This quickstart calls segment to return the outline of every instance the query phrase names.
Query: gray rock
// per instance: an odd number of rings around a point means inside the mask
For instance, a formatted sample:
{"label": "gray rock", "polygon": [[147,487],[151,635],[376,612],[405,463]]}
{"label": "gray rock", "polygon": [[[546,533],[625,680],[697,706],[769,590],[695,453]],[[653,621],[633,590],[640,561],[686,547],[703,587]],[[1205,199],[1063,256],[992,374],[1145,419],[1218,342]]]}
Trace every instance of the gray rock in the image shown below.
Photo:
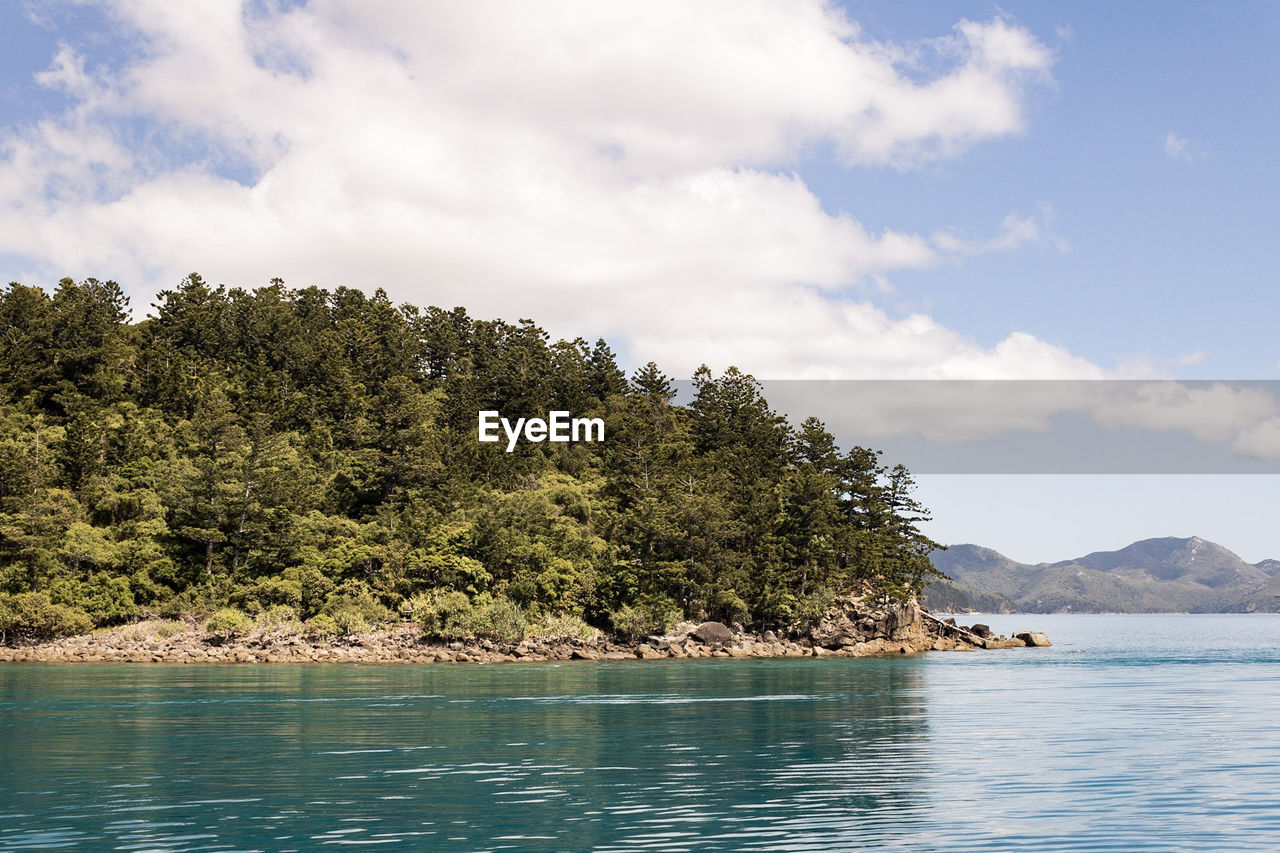
{"label": "gray rock", "polygon": [[731,642],[733,638],[733,632],[724,623],[714,622],[704,622],[696,627],[691,634],[705,644],[718,646]]}
{"label": "gray rock", "polygon": [[763,634],[762,640],[767,643],[776,643],[778,640],[777,636],[774,631],[768,630]]}
{"label": "gray rock", "polygon": [[1048,635],[1042,632],[1029,631],[1017,632],[1014,636],[1024,642],[1028,647],[1048,647],[1052,645]]}
{"label": "gray rock", "polygon": [[975,624],[969,629],[971,633],[983,638],[988,638],[993,636],[990,627],[985,624]]}

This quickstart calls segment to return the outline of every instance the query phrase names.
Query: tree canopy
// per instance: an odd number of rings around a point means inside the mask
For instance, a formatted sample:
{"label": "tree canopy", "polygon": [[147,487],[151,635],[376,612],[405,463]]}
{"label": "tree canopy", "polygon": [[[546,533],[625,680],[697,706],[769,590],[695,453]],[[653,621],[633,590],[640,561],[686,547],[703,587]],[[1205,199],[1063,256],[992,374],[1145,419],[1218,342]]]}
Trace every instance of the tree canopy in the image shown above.
{"label": "tree canopy", "polygon": [[[652,361],[627,378],[605,340],[554,340],[532,321],[475,320],[465,310],[393,304],[383,291],[289,289],[279,279],[257,289],[214,287],[195,274],[158,296],[151,317],[131,323],[126,296],[116,282],[62,280],[53,292],[13,283],[0,295],[0,622],[27,607],[61,607],[105,626],[145,613],[207,613],[229,603],[250,613],[285,604],[305,618],[358,606],[375,615],[458,592],[480,607],[503,601],[529,614],[570,614],[602,626],[638,619],[711,618],[766,628],[793,622],[829,595],[858,591],[908,598],[933,574],[911,475],[865,447],[843,450],[815,417],[795,426],[770,408],[754,378],[733,367],[717,377],[704,366],[694,374],[692,400],[679,405],[673,381]],[[561,409],[606,421],[603,443],[480,444],[476,438],[477,412],[490,409],[530,417]]]}

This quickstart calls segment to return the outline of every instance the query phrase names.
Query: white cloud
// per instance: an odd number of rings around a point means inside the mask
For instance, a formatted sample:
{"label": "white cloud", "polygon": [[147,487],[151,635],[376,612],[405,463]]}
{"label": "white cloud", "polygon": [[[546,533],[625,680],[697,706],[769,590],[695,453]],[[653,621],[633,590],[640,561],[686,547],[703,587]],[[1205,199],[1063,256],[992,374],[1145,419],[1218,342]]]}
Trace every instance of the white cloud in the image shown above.
{"label": "white cloud", "polygon": [[1251,458],[1265,460],[1280,460],[1280,417],[1272,417],[1241,431],[1233,442],[1233,449],[1240,455]]}
{"label": "white cloud", "polygon": [[1197,349],[1179,357],[1176,362],[1181,366],[1192,366],[1202,363],[1207,357],[1208,353],[1203,349]]}
{"label": "white cloud", "polygon": [[1097,367],[1024,332],[986,348],[924,316],[892,317],[870,303],[867,287],[901,270],[929,268],[964,255],[1057,240],[1044,213],[1008,217],[988,239],[869,230],[849,214],[830,214],[792,169],[816,146],[830,144],[849,165],[912,169],[1023,129],[1028,88],[1048,80],[1053,54],[1028,31],[1006,20],[961,21],[950,35],[919,45],[871,41],[837,9],[814,0],[677,3],[414,4],[321,0],[299,8],[250,12],[233,3],[120,0],[110,11],[146,48],[108,72],[87,69],[73,47],[62,47],[38,81],[71,97],[71,108],[0,138],[0,250],[23,256],[37,274],[115,277],[144,300],[194,268],[212,280],[251,285],[279,275],[293,284],[385,286],[395,297],[420,303],[465,304],[479,316],[534,316],[558,334],[606,334],[674,372],[735,363],[764,376],[1099,376]]}
{"label": "white cloud", "polygon": [[1011,213],[1002,220],[999,233],[992,237],[981,240],[966,239],[956,234],[953,230],[937,232],[929,239],[933,246],[941,252],[959,256],[1011,251],[1032,244],[1047,244],[1062,252],[1070,251],[1069,242],[1052,231],[1053,208],[1042,204],[1033,215],[1027,216]]}
{"label": "white cloud", "polygon": [[1266,387],[1235,386],[1220,382],[1204,386],[1165,381],[1140,384],[1117,383],[1115,397],[1094,409],[1093,417],[1099,424],[1111,428],[1127,428],[1158,431],[1182,431],[1206,442],[1231,443],[1247,432],[1280,415],[1280,403]]}
{"label": "white cloud", "polygon": [[1166,135],[1164,143],[1164,151],[1169,159],[1190,163],[1200,159],[1200,155],[1195,151],[1191,141],[1170,130]]}

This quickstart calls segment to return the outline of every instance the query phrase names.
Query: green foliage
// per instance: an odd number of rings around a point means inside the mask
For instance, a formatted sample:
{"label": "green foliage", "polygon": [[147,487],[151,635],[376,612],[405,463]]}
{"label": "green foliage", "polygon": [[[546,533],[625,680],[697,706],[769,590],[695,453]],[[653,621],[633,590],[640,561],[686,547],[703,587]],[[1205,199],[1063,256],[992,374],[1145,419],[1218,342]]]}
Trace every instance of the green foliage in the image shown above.
{"label": "green foliage", "polygon": [[836,595],[831,589],[823,587],[797,600],[791,612],[790,624],[796,628],[806,630],[816,625],[835,603]]}
{"label": "green foliage", "polygon": [[56,581],[50,586],[50,598],[54,603],[77,606],[86,611],[95,624],[101,626],[121,623],[135,616],[138,611],[129,579],[121,577],[114,577],[105,572],[94,572],[84,581],[67,578]]}
{"label": "green foliage", "polygon": [[325,614],[320,614],[313,617],[304,624],[303,633],[310,638],[325,638],[335,636],[340,632],[336,621],[331,617]]}
{"label": "green foliage", "polygon": [[220,608],[210,616],[205,624],[205,631],[210,634],[228,638],[248,634],[254,628],[254,621],[247,615],[236,608]]}
{"label": "green foliage", "polygon": [[154,632],[156,637],[160,639],[166,639],[188,631],[188,627],[186,623],[179,620],[158,620],[154,623]]}
{"label": "green foliage", "polygon": [[472,621],[473,608],[471,602],[464,593],[454,590],[437,589],[415,596],[410,600],[413,616],[426,636],[444,639],[451,639],[467,635]]}
{"label": "green foliage", "polygon": [[52,602],[47,594],[37,592],[12,595],[0,594],[0,642],[19,640],[46,640],[86,633],[92,628],[92,620],[81,608]]}
{"label": "green foliage", "polygon": [[360,608],[349,604],[345,604],[335,608],[332,612],[331,618],[338,632],[344,635],[366,632],[371,629],[371,623]]}
{"label": "green foliage", "polygon": [[508,598],[500,597],[483,606],[472,610],[470,625],[472,635],[507,644],[517,644],[525,637],[527,629],[527,621],[523,610]]}
{"label": "green foliage", "polygon": [[640,597],[632,605],[625,605],[612,613],[610,619],[614,631],[618,634],[634,640],[655,634],[663,634],[675,627],[682,617],[682,612],[675,602],[668,598],[658,595]]}
{"label": "green foliage", "polygon": [[528,626],[526,634],[548,642],[560,642],[577,640],[588,641],[594,640],[596,629],[579,617],[571,615],[544,615]]}
{"label": "green foliage", "polygon": [[[843,453],[821,422],[811,417],[795,428],[769,406],[757,381],[739,369],[697,371],[689,404],[676,405],[673,382],[652,362],[627,379],[606,341],[554,340],[533,322],[472,319],[465,310],[397,306],[381,291],[290,289],[277,279],[255,290],[214,286],[194,273],[158,296],[150,317],[132,324],[123,292],[114,282],[62,280],[52,293],[14,283],[0,294],[0,594],[43,593],[64,628],[85,612],[98,625],[119,624],[146,611],[197,620],[231,605],[266,622],[281,606],[312,623],[350,633],[391,620],[406,601],[428,635],[508,640],[528,630],[525,613],[554,613],[640,637],[687,617],[779,626],[804,615],[818,589],[911,597],[935,576],[910,473],[860,446]],[[476,414],[482,408],[526,418],[561,409],[606,422],[604,443],[519,443],[513,451],[476,441]],[[25,627],[15,637],[54,629]]]}
{"label": "green foliage", "polygon": [[358,581],[349,581],[328,596],[323,611],[334,619],[346,634],[366,631],[377,624],[394,621],[396,617],[392,610],[382,604],[366,585]]}
{"label": "green foliage", "polygon": [[259,632],[278,636],[292,636],[301,632],[302,625],[294,609],[287,605],[275,605],[258,613],[254,619],[254,625]]}

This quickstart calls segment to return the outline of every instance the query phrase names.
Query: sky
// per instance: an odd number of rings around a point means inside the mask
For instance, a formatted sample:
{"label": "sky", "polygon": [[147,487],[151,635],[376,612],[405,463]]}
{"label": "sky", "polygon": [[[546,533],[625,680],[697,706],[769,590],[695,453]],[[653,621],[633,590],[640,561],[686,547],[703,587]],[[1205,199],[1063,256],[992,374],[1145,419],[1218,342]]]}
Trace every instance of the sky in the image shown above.
{"label": "sky", "polygon": [[[1280,7],[1273,3],[1125,3],[845,2],[446,3],[342,2],[8,2],[0,4],[0,277],[49,287],[63,276],[119,280],[141,318],[157,293],[193,271],[227,285],[258,286],[278,275],[291,285],[383,287],[398,301],[467,306],[475,317],[533,318],[556,335],[608,338],[630,367],[653,359],[674,375],[733,364],[766,379],[1279,379],[1280,240],[1280,168],[1273,149],[1280,120]],[[935,538],[984,543],[1025,561],[1055,560],[1153,535],[1203,535],[1257,561],[1280,551],[1254,508],[1277,506],[1275,476],[920,476],[920,497],[936,511]],[[1280,434],[1280,409],[1270,402],[1226,407],[1237,419],[1214,440],[1237,449]],[[1205,397],[1194,424],[1167,398],[1142,405],[1199,436],[1221,399]]]}

